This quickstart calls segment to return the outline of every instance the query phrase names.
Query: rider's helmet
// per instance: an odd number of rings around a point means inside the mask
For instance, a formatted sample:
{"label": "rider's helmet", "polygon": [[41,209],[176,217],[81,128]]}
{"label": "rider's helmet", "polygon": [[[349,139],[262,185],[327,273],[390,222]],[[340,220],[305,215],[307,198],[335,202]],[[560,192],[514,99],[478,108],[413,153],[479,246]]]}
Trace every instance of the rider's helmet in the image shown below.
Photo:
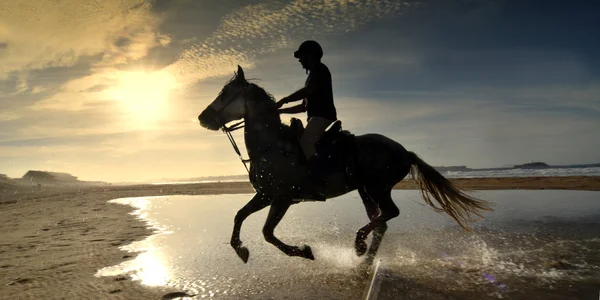
{"label": "rider's helmet", "polygon": [[323,51],[320,45],[316,41],[312,40],[308,40],[304,42],[299,46],[298,50],[294,52],[294,56],[295,58],[299,58],[301,56],[310,56],[314,58],[319,61],[322,57],[323,55]]}

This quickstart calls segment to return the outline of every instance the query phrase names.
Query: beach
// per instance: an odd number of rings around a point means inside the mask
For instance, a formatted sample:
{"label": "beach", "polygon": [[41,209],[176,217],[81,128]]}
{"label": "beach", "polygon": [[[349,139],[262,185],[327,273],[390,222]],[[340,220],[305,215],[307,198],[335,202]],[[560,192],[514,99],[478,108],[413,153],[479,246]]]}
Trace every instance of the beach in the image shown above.
{"label": "beach", "polygon": [[[98,270],[133,258],[136,254],[123,251],[118,247],[146,238],[154,232],[143,222],[131,214],[133,207],[106,202],[113,198],[172,195],[201,195],[254,193],[248,181],[220,183],[115,186],[44,188],[32,187],[28,188],[8,186],[3,188],[0,201],[0,224],[2,235],[0,242],[0,276],[2,287],[0,299],[160,299],[169,293],[181,291],[174,289],[143,286],[126,276],[106,277],[94,277]],[[584,176],[561,177],[468,178],[451,179],[457,186],[469,190],[505,190],[512,189],[535,190],[577,190],[600,191],[600,177]],[[397,189],[414,189],[416,185],[408,178],[396,186]],[[233,221],[233,215],[225,217]]]}

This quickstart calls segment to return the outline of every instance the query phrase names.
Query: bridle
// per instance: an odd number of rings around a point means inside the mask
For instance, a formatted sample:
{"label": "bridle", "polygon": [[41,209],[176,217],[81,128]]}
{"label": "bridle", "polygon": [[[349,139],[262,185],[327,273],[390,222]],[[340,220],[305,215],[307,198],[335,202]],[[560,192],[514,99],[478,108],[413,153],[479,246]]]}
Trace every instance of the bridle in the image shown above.
{"label": "bridle", "polygon": [[[251,174],[247,164],[252,162],[252,158],[244,159],[231,132],[246,127],[244,125],[248,110],[247,103],[247,98],[246,96],[247,88],[251,85],[246,82],[241,92],[244,103],[245,113],[242,120],[228,127],[224,124],[221,124],[217,118],[213,116],[213,120],[218,124],[220,128],[227,136],[234,149],[244,166],[248,173]],[[233,101],[233,100],[227,103],[217,110],[215,110],[215,116],[219,115],[222,111],[226,109]],[[255,157],[260,157],[271,148],[273,144],[270,144]],[[237,99],[237,95],[232,99]]]}
{"label": "bridle", "polygon": [[[251,163],[251,159],[244,159],[234,138],[231,133],[232,132],[239,129],[244,128],[244,124],[246,115],[244,115],[242,121],[236,123],[228,127],[224,124],[221,124],[217,118],[213,116],[213,120],[218,124],[220,128],[227,136],[234,149],[244,166],[248,173],[250,173],[247,163]],[[246,88],[250,85],[246,83],[241,91],[245,109],[245,114],[247,112]],[[215,110],[215,116],[219,115],[224,110],[233,102],[233,100],[223,106],[219,110]],[[237,96],[232,99],[237,99]]]}

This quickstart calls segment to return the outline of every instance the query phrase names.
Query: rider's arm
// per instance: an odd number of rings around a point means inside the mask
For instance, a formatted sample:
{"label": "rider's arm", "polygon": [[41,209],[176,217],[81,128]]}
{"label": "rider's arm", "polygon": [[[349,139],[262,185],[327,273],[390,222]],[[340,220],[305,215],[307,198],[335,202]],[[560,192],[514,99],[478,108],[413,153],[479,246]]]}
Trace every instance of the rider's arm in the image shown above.
{"label": "rider's arm", "polygon": [[306,86],[302,88],[290,95],[281,99],[279,102],[282,105],[288,103],[302,100],[306,98],[316,91],[317,87],[317,82],[313,80],[310,80]]}
{"label": "rider's arm", "polygon": [[303,103],[287,108],[282,108],[278,109],[278,112],[281,114],[289,114],[302,113],[307,111],[306,105],[306,101],[301,102]]}

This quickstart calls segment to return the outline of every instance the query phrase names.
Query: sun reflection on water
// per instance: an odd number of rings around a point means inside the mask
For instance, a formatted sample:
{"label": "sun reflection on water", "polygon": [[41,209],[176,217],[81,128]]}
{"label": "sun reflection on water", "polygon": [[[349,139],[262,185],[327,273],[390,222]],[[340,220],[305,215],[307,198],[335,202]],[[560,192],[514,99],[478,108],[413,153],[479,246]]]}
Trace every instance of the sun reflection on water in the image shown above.
{"label": "sun reflection on water", "polygon": [[168,285],[171,278],[169,263],[164,255],[156,245],[156,235],[172,233],[162,226],[148,218],[147,211],[152,204],[150,199],[163,198],[168,198],[163,196],[155,197],[122,198],[109,201],[109,203],[123,204],[132,206],[137,209],[132,213],[145,221],[158,234],[149,237],[145,240],[139,241],[120,247],[121,250],[134,253],[140,253],[132,260],[126,261],[118,265],[104,268],[97,272],[95,276],[108,276],[129,275],[133,280],[140,281],[142,284],[150,286],[163,286]]}
{"label": "sun reflection on water", "polygon": [[[138,255],[135,259],[121,263],[121,264],[104,268],[98,271],[97,276],[115,276],[127,274],[134,280],[139,281],[144,285],[153,286],[166,286],[171,278],[169,265],[165,258],[158,249],[152,247],[152,241],[149,239],[144,241],[129,245],[127,248],[134,248],[138,251],[145,251]],[[138,243],[147,245],[137,245]]]}

